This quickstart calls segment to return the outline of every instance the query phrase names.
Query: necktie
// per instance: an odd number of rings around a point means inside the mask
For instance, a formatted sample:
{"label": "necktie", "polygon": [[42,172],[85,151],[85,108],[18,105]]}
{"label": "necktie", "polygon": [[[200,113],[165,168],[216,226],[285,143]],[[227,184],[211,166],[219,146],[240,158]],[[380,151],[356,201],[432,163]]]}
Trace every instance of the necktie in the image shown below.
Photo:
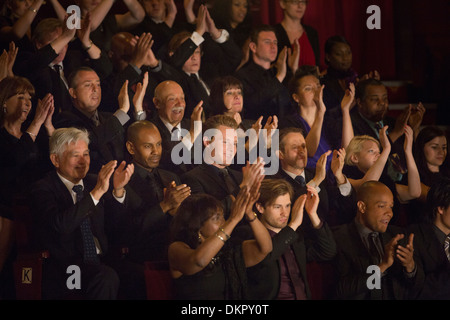
{"label": "necktie", "polygon": [[381,261],[381,256],[378,250],[376,243],[378,239],[378,233],[374,232],[373,232],[369,234],[368,240],[369,246],[369,250],[371,257],[374,261],[374,262],[377,266]]}
{"label": "necktie", "polygon": [[[87,264],[98,264],[99,262],[96,249],[94,238],[91,228],[89,217],[86,217],[82,222],[80,226],[83,241],[84,255],[84,262]],[[80,185],[74,185],[73,190],[76,194],[76,202],[79,202],[83,197],[83,187]]]}
{"label": "necktie", "polygon": [[147,174],[147,180],[149,183],[149,188],[151,191],[153,196],[157,201],[158,203],[162,201],[164,198],[163,190],[161,186],[158,182],[155,173],[151,172]]}
{"label": "necktie", "polygon": [[450,263],[450,233],[446,238],[444,242],[444,250],[447,258]]}
{"label": "necktie", "polygon": [[306,184],[305,180],[303,176],[296,176],[295,179],[296,182],[300,184],[301,187],[305,187],[306,185]]}
{"label": "necktie", "polygon": [[64,84],[67,90],[68,90],[68,84],[66,79],[62,70],[62,66],[58,64],[55,64],[53,67],[56,72],[60,78],[61,80]]}
{"label": "necktie", "polygon": [[181,136],[180,129],[179,131],[178,127],[173,127],[172,132],[172,141],[180,141],[181,139],[180,134]]}
{"label": "necktie", "polygon": [[220,173],[224,181],[229,194],[232,194],[236,187],[236,186],[232,178],[229,174],[228,170],[226,168],[220,170]]}
{"label": "necktie", "polygon": [[100,125],[99,116],[98,118],[98,114],[96,111],[93,116],[91,118],[92,121],[94,122],[95,126],[99,126]]}

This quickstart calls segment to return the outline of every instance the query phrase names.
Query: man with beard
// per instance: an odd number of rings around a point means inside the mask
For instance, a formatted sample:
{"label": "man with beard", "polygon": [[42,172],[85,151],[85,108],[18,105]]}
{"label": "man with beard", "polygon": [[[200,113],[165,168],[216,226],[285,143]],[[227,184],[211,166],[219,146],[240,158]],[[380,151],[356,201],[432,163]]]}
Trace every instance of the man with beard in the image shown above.
{"label": "man with beard", "polygon": [[[349,223],[338,227],[333,231],[337,246],[337,254],[335,261],[338,282],[336,286],[336,298],[350,300],[401,300],[414,298],[424,281],[423,269],[413,256],[414,250],[413,242],[414,234],[407,235],[403,229],[389,224],[394,214],[392,210],[394,201],[392,193],[388,187],[379,181],[368,181],[362,185],[358,191],[357,200],[357,213],[355,219]],[[375,267],[375,271],[368,271],[369,266]]]}

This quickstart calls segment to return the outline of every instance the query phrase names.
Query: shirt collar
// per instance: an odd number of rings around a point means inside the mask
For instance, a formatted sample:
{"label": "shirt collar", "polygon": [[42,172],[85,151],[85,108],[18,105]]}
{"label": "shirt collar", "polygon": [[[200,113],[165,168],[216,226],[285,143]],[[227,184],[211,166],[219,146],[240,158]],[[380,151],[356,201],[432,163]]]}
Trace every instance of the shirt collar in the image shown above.
{"label": "shirt collar", "polygon": [[[74,191],[72,190],[75,185],[75,184],[70,181],[69,180],[65,178],[57,172],[57,174],[60,179],[66,187],[71,194],[71,195],[73,199],[75,204],[76,199],[76,195]],[[83,186],[83,190],[84,189],[84,185],[83,180],[80,180],[80,182],[76,184],[79,185]]]}

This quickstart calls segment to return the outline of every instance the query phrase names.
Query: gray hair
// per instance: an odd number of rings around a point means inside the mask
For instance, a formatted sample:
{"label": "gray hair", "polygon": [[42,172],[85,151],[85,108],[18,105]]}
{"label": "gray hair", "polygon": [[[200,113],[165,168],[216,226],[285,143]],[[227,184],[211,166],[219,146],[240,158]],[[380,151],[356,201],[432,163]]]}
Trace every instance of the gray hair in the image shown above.
{"label": "gray hair", "polygon": [[69,144],[77,142],[81,140],[86,142],[87,146],[90,143],[89,134],[86,129],[80,129],[71,127],[69,128],[62,128],[56,129],[50,138],[49,142],[49,146],[50,154],[55,154],[61,156],[66,149]]}

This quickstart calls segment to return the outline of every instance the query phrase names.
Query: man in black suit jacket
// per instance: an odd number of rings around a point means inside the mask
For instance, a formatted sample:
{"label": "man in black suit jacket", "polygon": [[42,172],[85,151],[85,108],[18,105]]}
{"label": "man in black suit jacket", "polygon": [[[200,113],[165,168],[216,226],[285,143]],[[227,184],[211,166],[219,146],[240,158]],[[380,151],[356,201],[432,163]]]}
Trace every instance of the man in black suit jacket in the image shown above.
{"label": "man in black suit jacket", "polygon": [[424,112],[424,107],[420,104],[414,108],[410,105],[406,108],[396,120],[388,115],[389,107],[388,94],[386,86],[380,81],[372,78],[358,82],[356,89],[355,98],[357,110],[351,113],[351,117],[354,134],[355,136],[364,135],[369,135],[379,140],[379,130],[385,126],[390,126],[387,133],[391,144],[391,153],[387,168],[388,175],[395,181],[401,180],[402,174],[406,174],[406,162],[404,152],[404,129],[406,125],[410,125],[413,129],[415,137],[417,135],[421,125]]}
{"label": "man in black suit jacket", "polygon": [[262,171],[264,163],[259,160],[256,164],[247,164],[241,172],[234,170],[229,167],[237,152],[237,135],[236,131],[238,126],[235,120],[229,116],[221,115],[217,115],[207,119],[203,126],[203,130],[206,134],[209,130],[214,131],[213,136],[203,136],[203,143],[204,147],[203,156],[204,156],[203,163],[191,170],[181,176],[182,182],[187,184],[191,189],[193,194],[204,193],[211,195],[222,201],[225,207],[225,217],[229,212],[232,202],[230,196],[236,196],[244,185],[250,187],[254,180]]}
{"label": "man in black suit jacket", "polygon": [[415,254],[423,266],[425,277],[424,285],[417,299],[432,300],[450,300],[450,257],[447,257],[445,250],[445,243],[450,241],[450,226],[448,222],[450,218],[450,179],[444,178],[430,188],[427,197],[428,212],[423,214],[427,214],[428,222],[409,226],[408,230],[414,234],[414,240]]}
{"label": "man in black suit jacket", "polygon": [[337,185],[330,185],[329,181],[326,177],[326,161],[331,152],[324,153],[317,162],[316,172],[306,167],[307,163],[307,155],[306,142],[302,130],[298,128],[291,127],[280,130],[279,139],[279,148],[278,155],[280,162],[280,168],[277,174],[267,178],[283,179],[289,182],[294,190],[294,198],[298,198],[300,195],[306,193],[306,185],[316,188],[319,194],[321,200],[319,206],[318,213],[321,218],[331,225],[335,225],[342,221],[348,221],[349,208],[352,208],[355,202],[355,194],[352,189],[350,182],[342,173],[343,162],[338,160],[335,152],[333,153],[332,166],[335,176]]}
{"label": "man in black suit jacket", "polygon": [[101,88],[100,79],[96,72],[92,69],[87,67],[81,67],[74,72],[69,80],[70,84],[69,91],[73,100],[73,105],[72,109],[58,114],[55,118],[54,124],[56,128],[71,127],[75,127],[87,129],[90,134],[91,143],[90,147],[92,160],[91,165],[90,172],[96,173],[100,170],[101,166],[112,160],[121,161],[125,159],[125,143],[124,139],[125,131],[124,126],[130,119],[127,113],[129,109],[128,96],[119,108],[114,114],[98,110],[101,100],[102,93]]}
{"label": "man in black suit jacket", "polygon": [[[72,43],[75,35],[75,29],[71,30],[66,27],[65,23],[55,18],[48,18],[42,20],[36,27],[33,32],[33,43],[35,47],[35,52],[19,52],[14,68],[16,74],[26,77],[31,81],[36,91],[36,99],[42,99],[46,94],[50,93],[54,96],[55,111],[55,115],[63,111],[72,109],[72,100],[69,91],[69,87],[68,78],[71,72],[83,65],[92,67],[99,75],[105,76],[112,72],[112,66],[107,56],[98,47],[91,43],[85,25],[78,31],[78,35]],[[73,50],[70,48],[80,48],[80,50]]]}
{"label": "man in black suit jacket", "polygon": [[[202,103],[198,104],[192,113],[190,121],[184,117],[186,105],[184,98],[185,96],[183,89],[178,83],[169,80],[162,82],[156,87],[153,102],[157,111],[150,120],[159,130],[162,140],[162,149],[161,168],[165,169],[180,175],[185,173],[194,167],[193,149],[195,141],[200,134],[202,129],[201,115],[203,110]],[[189,153],[188,157],[189,161],[183,161],[180,163],[174,161],[174,157],[179,155],[172,155],[173,148],[183,146],[183,153]]]}
{"label": "man in black suit jacket", "polygon": [[[320,219],[317,214],[319,199],[317,192],[314,188],[308,187],[307,193],[295,199],[291,184],[282,179],[269,179],[262,181],[260,189],[260,196],[255,206],[260,215],[261,221],[269,231],[272,237],[273,250],[261,263],[247,270],[249,294],[249,299],[262,300],[272,300],[276,299],[289,300],[298,300],[311,299],[311,293],[307,273],[307,263],[313,261],[330,261],[336,253],[336,247],[332,233],[326,222]],[[303,221],[304,209],[305,209],[312,223],[312,232],[305,233],[301,226]],[[238,229],[236,233],[241,234],[242,230]]]}
{"label": "man in black suit jacket", "polygon": [[[337,246],[338,252],[334,262],[336,267],[338,280],[336,286],[336,298],[340,299],[365,300],[401,300],[414,298],[423,284],[424,277],[421,263],[413,257],[414,250],[413,241],[414,235],[410,234],[407,239],[403,229],[388,224],[392,218],[393,194],[387,186],[377,181],[370,181],[363,184],[358,191],[357,214],[353,222],[337,227],[334,231],[334,235]],[[370,271],[369,266],[376,268]]]}
{"label": "man in black suit jacket", "polygon": [[167,261],[167,250],[169,243],[169,227],[178,207],[190,194],[190,188],[182,184],[178,176],[159,167],[162,151],[161,137],[156,126],[147,120],[133,122],[128,128],[126,146],[134,165],[135,171],[126,187],[125,211],[123,215],[115,219],[111,237],[117,247],[127,247],[127,253],[125,257],[120,257],[113,262],[120,276],[122,289],[126,299],[146,299],[146,294],[144,272],[144,261]]}
{"label": "man in black suit jacket", "polygon": [[[82,297],[86,299],[116,299],[119,286],[119,279],[115,270],[103,263],[109,249],[107,233],[108,225],[108,215],[120,212],[125,195],[123,189],[133,172],[133,166],[125,167],[125,161],[115,170],[118,161],[111,161],[102,168],[97,177],[87,174],[90,165],[88,132],[73,128],[63,128],[56,130],[50,139],[50,158],[56,170],[51,172],[44,178],[33,185],[31,193],[31,200],[38,246],[49,251],[49,256],[44,266],[43,287],[42,291],[44,299],[63,299],[70,291],[66,284],[68,277],[67,270],[68,266],[77,265],[80,269],[81,275],[78,273]],[[114,188],[112,193],[116,200],[109,194],[110,180],[114,172]],[[84,234],[90,237],[90,242],[85,242]],[[88,248],[93,248],[92,255],[88,255]],[[75,185],[81,189],[76,192]]]}

